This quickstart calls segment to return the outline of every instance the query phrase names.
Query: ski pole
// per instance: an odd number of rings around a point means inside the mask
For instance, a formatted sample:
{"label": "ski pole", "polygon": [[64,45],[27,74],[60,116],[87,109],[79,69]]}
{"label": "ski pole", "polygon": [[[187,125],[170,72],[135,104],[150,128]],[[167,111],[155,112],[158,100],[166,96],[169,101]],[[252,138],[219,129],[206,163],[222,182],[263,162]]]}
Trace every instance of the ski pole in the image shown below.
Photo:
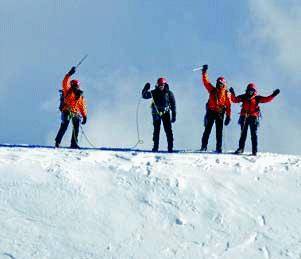
{"label": "ski pole", "polygon": [[75,67],[77,69],[83,62],[88,56],[88,54],[86,54],[78,63]]}

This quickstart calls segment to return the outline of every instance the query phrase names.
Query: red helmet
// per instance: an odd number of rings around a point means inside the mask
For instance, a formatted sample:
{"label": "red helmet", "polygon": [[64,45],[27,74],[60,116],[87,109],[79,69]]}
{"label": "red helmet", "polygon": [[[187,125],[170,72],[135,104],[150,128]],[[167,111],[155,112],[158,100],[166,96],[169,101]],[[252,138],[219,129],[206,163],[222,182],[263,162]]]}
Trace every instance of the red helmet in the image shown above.
{"label": "red helmet", "polygon": [[225,78],[221,76],[222,77],[218,77],[217,79],[217,83],[222,83],[220,84],[226,85],[226,81]]}
{"label": "red helmet", "polygon": [[167,84],[167,80],[164,78],[159,78],[157,81],[158,86]]}
{"label": "red helmet", "polygon": [[254,93],[257,93],[257,88],[255,84],[253,83],[249,83],[247,86],[246,91],[254,91]]}
{"label": "red helmet", "polygon": [[256,88],[257,88],[255,84],[253,83],[249,83],[247,86],[247,90],[255,90],[256,92]]}
{"label": "red helmet", "polygon": [[71,87],[79,87],[80,85],[80,84],[79,80],[74,79],[70,81],[70,83]]}

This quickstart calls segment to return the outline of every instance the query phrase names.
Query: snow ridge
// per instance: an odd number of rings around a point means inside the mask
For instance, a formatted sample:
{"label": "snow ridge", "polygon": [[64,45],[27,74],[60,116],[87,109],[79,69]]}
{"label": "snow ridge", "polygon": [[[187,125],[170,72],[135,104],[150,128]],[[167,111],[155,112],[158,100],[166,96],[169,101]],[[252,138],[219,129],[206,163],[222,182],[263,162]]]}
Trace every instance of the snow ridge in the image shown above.
{"label": "snow ridge", "polygon": [[0,258],[54,258],[92,259],[105,258],[201,258],[207,259],[226,258],[284,258],[301,259],[301,228],[300,224],[301,210],[301,157],[296,156],[261,153],[257,157],[245,156],[187,153],[165,154],[134,151],[77,150],[2,146],[0,152]]}

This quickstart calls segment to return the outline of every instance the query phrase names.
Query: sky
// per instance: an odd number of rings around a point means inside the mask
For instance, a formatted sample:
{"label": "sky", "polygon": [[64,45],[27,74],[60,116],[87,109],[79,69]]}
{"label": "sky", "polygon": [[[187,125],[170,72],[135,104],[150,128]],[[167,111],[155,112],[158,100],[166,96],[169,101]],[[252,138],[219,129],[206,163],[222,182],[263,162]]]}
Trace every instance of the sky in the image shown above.
{"label": "sky", "polygon": [[[149,81],[153,87],[158,77],[166,77],[177,101],[177,122],[173,125],[176,149],[199,149],[203,129],[203,118],[208,94],[202,85],[200,72],[191,72],[195,66],[209,64],[209,76],[213,84],[218,76],[223,75],[238,94],[243,93],[248,82],[255,82],[261,95],[270,95],[275,88],[280,88],[281,94],[271,103],[261,105],[263,115],[259,132],[259,151],[297,154],[301,153],[300,87],[301,33],[301,2],[296,0],[201,1],[155,0],[148,1],[134,0],[124,1],[120,0],[100,1],[66,0],[62,1],[2,0],[0,6],[0,122],[0,143],[53,144],[60,122],[58,91],[65,73],[86,54],[90,55],[73,77],[80,80],[88,105],[88,123],[83,127],[86,134],[95,146],[116,147],[131,147],[137,142],[136,121],[136,111],[142,87]],[[150,149],[152,145],[152,122],[149,100],[140,100],[138,119],[140,134],[144,143],[138,147]],[[224,151],[237,149],[239,134],[238,115],[241,106],[233,104],[232,123],[224,130]],[[212,131],[208,149],[215,149],[215,132]],[[160,148],[166,149],[166,141],[162,128]],[[71,126],[62,143],[69,146]],[[80,144],[85,147],[90,145],[80,136]]]}

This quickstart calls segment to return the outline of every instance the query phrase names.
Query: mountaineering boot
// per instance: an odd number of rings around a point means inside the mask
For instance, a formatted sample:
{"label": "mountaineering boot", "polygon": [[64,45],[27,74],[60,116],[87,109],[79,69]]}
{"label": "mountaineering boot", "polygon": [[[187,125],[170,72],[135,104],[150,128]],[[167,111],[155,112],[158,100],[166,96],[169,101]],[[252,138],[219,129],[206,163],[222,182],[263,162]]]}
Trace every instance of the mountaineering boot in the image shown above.
{"label": "mountaineering boot", "polygon": [[217,148],[216,151],[216,153],[220,154],[221,152],[222,154],[222,149],[221,148]]}
{"label": "mountaineering boot", "polygon": [[242,154],[244,151],[244,149],[240,148],[238,148],[235,152],[235,154]]}
{"label": "mountaineering boot", "polygon": [[168,143],[168,153],[172,153],[173,151],[173,142],[169,142],[171,143]]}
{"label": "mountaineering boot", "polygon": [[206,152],[207,151],[207,147],[206,146],[202,146],[200,150],[202,152]]}
{"label": "mountaineering boot", "polygon": [[73,142],[70,146],[71,149],[80,149],[80,146],[78,144],[74,143]]}
{"label": "mountaineering boot", "polygon": [[158,152],[158,147],[153,147],[152,150],[152,152]]}

